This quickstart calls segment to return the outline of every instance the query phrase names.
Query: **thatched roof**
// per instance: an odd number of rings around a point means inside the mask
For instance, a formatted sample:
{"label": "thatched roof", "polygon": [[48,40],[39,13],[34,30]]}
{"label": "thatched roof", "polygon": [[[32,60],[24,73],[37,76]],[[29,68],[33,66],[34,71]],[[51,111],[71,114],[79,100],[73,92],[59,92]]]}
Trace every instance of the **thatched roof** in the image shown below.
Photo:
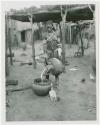
{"label": "thatched roof", "polygon": [[[89,8],[88,6],[84,6],[82,7],[77,7],[73,9],[72,9],[69,11],[68,12],[66,17],[66,21],[72,21],[87,20],[92,20],[93,18],[93,14]],[[54,21],[55,22],[60,22],[61,20],[61,13],[58,9],[58,11],[52,11],[54,12],[48,11],[41,12],[35,13],[33,15],[33,22],[44,22],[50,20]],[[10,18],[16,20],[18,20],[24,22],[29,22],[29,15],[10,15]],[[93,8],[94,10],[94,6],[93,4]]]}

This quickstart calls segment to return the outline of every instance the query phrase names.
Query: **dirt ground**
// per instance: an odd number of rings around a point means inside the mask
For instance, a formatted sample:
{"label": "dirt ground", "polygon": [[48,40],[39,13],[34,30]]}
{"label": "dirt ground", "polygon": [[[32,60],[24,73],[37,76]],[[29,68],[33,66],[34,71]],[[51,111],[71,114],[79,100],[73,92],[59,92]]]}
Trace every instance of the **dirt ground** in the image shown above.
{"label": "dirt ground", "polygon": [[[61,100],[55,103],[52,103],[49,97],[49,96],[42,97],[35,95],[33,91],[30,89],[23,91],[16,92],[10,93],[8,97],[10,106],[6,108],[6,120],[9,121],[70,121],[79,120],[77,121],[86,120],[96,120],[96,83],[92,81],[91,81],[89,76],[91,72],[91,56],[93,52],[93,45],[91,44],[89,50],[88,48],[85,52],[85,56],[80,58],[73,58],[72,56],[77,47],[74,44],[70,49],[68,45],[66,45],[66,51],[67,61],[68,61],[70,65],[66,66],[66,72],[61,75],[60,78],[60,86],[58,91],[57,92]],[[10,76],[6,78],[9,79],[13,79],[18,80],[18,87],[20,87],[25,86],[30,84],[31,85],[34,79],[35,78],[39,77],[44,66],[40,63],[37,64],[37,69],[34,69],[33,66],[26,65],[21,67],[19,62],[14,62],[14,65],[12,66],[9,65],[10,71]],[[22,49],[14,49],[15,56],[16,60],[23,60],[32,59],[31,48],[32,47],[28,47],[26,51],[27,52],[27,56],[22,56],[21,57]],[[38,43],[35,45],[36,49],[36,55],[37,55],[42,52],[41,46]],[[73,71],[69,70],[69,69],[75,67],[79,70]],[[83,84],[81,81],[84,77],[85,81]]]}

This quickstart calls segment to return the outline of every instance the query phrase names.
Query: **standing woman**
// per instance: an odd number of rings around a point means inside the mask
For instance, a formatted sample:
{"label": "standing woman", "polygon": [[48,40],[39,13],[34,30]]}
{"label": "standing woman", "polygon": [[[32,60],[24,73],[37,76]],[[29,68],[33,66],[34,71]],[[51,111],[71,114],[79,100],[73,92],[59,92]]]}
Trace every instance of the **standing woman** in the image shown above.
{"label": "standing woman", "polygon": [[54,57],[54,51],[57,49],[59,41],[58,36],[53,25],[53,22],[51,21],[47,21],[46,28],[47,26],[47,37],[46,41],[47,47],[47,56],[49,59]]}

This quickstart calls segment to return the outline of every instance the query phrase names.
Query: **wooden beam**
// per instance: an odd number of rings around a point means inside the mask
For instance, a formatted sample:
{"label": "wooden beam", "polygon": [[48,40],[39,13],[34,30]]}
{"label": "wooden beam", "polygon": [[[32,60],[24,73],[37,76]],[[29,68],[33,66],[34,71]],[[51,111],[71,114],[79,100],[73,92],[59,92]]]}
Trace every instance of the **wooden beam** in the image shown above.
{"label": "wooden beam", "polygon": [[33,25],[32,18],[32,14],[29,18],[31,24],[32,30],[31,38],[32,44],[32,53],[33,61],[34,69],[36,69],[36,65],[35,54],[35,46],[34,39],[33,35],[34,35]]}

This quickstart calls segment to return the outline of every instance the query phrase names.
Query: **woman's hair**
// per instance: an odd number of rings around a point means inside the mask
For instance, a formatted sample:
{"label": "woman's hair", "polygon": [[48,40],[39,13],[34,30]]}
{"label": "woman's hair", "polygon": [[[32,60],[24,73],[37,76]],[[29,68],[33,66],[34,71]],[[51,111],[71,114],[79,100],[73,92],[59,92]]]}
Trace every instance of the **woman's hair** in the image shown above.
{"label": "woman's hair", "polygon": [[55,29],[53,25],[53,21],[49,20],[51,21],[47,21],[47,24],[46,22],[47,27],[51,25],[52,26],[52,30],[55,31]]}

